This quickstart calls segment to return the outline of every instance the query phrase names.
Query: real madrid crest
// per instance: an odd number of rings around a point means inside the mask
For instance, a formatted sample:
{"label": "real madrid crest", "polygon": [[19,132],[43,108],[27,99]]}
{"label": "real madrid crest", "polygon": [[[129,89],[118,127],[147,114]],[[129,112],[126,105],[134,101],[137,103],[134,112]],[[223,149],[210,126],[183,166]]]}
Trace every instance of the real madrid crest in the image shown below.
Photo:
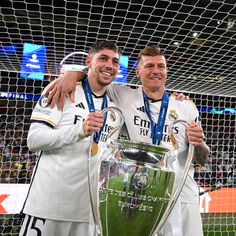
{"label": "real madrid crest", "polygon": [[168,115],[169,120],[174,121],[176,121],[178,119],[178,115],[176,111],[174,110],[170,110],[169,114]]}
{"label": "real madrid crest", "polygon": [[49,106],[48,99],[46,95],[42,95],[39,100],[39,105],[43,108],[47,108],[45,107]]}

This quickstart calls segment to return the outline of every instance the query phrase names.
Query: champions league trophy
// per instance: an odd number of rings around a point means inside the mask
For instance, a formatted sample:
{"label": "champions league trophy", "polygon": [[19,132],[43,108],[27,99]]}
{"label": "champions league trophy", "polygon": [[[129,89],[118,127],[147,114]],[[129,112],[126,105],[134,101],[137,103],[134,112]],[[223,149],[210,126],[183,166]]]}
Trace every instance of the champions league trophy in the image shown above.
{"label": "champions league trophy", "polygon": [[[193,146],[189,145],[188,157],[186,162],[183,176],[177,187],[174,188],[175,174],[169,164],[178,154],[177,147],[177,143],[171,131],[170,136],[175,150],[169,150],[160,146],[139,142],[127,140],[112,140],[112,136],[116,131],[120,129],[124,121],[122,113],[116,108],[110,107],[102,111],[103,113],[108,112],[116,112],[114,119],[121,115],[120,125],[113,129],[110,135],[103,153],[100,157],[95,157],[90,154],[88,161],[88,171],[90,198],[93,216],[99,236],[151,236],[160,230],[174,206],[181,191],[191,164],[193,155]],[[188,123],[183,120],[177,120],[172,125],[171,130],[174,125],[179,122],[186,126]],[[94,173],[94,158],[97,158],[97,168],[98,172]],[[91,149],[93,148],[91,142]]]}

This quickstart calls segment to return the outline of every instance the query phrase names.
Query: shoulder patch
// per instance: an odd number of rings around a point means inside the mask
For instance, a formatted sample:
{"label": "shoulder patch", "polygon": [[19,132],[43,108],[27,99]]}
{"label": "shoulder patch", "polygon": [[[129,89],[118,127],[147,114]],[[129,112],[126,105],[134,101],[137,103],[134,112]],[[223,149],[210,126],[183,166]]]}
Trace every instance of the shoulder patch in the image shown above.
{"label": "shoulder patch", "polygon": [[45,108],[49,106],[50,104],[48,102],[47,96],[46,95],[42,95],[39,100],[39,105],[43,108]]}

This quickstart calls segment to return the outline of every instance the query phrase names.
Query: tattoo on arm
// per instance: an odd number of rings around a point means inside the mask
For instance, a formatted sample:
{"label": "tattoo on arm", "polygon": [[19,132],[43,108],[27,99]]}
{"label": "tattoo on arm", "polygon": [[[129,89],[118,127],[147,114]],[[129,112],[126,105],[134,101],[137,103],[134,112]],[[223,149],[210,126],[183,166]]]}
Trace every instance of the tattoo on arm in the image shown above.
{"label": "tattoo on arm", "polygon": [[209,148],[204,141],[203,141],[201,145],[197,147],[195,147],[194,152],[194,161],[198,164],[204,165],[205,164],[208,162],[208,157],[210,152]]}

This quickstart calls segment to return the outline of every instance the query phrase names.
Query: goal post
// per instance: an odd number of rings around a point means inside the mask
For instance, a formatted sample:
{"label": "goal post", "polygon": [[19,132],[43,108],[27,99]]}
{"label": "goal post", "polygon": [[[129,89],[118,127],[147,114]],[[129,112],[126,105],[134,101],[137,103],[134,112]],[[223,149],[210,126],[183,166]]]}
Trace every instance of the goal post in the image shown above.
{"label": "goal post", "polygon": [[[236,81],[236,13],[235,0],[186,0],[182,1],[172,0],[134,0],[126,1],[108,0],[104,1],[90,0],[51,1],[47,0],[1,0],[0,15],[0,24],[1,28],[0,39],[0,232],[5,236],[18,235],[21,220],[18,214],[25,198],[37,156],[28,150],[26,139],[30,123],[30,115],[42,91],[49,82],[50,78],[58,76],[60,69],[60,63],[65,56],[73,52],[80,51],[87,52],[94,41],[106,39],[115,41],[121,50],[122,62],[116,82],[134,85],[140,85],[140,80],[134,75],[139,51],[148,45],[159,45],[166,55],[168,70],[168,77],[166,87],[169,92],[175,91],[182,92],[190,97],[196,104],[200,114],[207,142],[211,150],[209,163],[204,166],[195,165],[195,179],[199,185],[200,197],[200,208],[202,213],[204,236],[215,236],[234,235],[236,231]],[[70,63],[78,63],[79,57],[72,57]]]}

